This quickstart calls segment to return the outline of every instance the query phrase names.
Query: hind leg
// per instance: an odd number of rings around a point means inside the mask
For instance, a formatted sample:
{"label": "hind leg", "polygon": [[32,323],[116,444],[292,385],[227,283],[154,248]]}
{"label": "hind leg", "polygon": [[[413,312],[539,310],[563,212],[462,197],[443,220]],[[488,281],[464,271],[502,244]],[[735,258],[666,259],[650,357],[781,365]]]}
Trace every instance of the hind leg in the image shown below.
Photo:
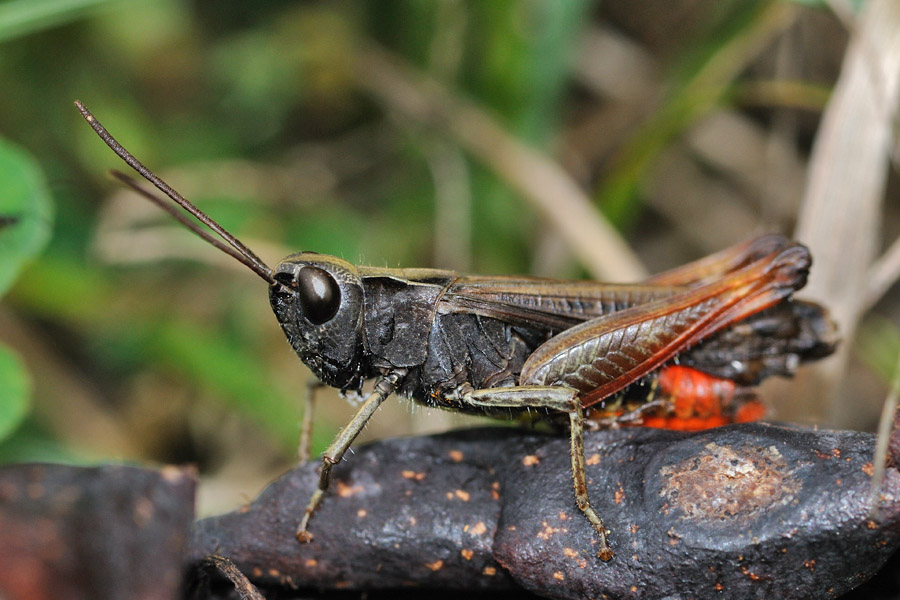
{"label": "hind leg", "polygon": [[585,467],[583,435],[584,421],[582,406],[576,390],[563,386],[521,386],[506,388],[496,388],[477,390],[465,389],[449,399],[468,406],[486,409],[505,408],[522,408],[545,409],[568,414],[570,430],[570,454],[575,498],[577,506],[595,529],[600,539],[600,549],[597,555],[606,562],[614,556],[607,539],[608,532],[601,518],[591,505],[588,494]]}

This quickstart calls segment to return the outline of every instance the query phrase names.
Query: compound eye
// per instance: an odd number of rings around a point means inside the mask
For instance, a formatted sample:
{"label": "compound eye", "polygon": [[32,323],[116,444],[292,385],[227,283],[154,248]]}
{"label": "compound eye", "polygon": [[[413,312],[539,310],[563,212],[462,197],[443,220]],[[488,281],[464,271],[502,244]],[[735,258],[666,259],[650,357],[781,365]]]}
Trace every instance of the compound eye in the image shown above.
{"label": "compound eye", "polygon": [[326,271],[316,267],[307,266],[300,269],[296,278],[298,298],[305,318],[316,326],[322,324],[333,318],[340,306],[340,289],[334,278]]}

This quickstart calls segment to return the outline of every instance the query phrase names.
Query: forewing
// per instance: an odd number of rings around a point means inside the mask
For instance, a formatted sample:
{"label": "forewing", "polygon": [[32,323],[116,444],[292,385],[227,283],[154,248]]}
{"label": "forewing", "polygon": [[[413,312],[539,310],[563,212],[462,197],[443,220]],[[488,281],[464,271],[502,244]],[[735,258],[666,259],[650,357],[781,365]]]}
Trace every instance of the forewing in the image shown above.
{"label": "forewing", "polygon": [[451,285],[438,304],[438,313],[468,313],[499,319],[514,325],[535,329],[558,332],[601,316],[674,296],[685,290],[679,287],[638,284],[624,285],[606,284],[589,281],[572,281],[532,278],[466,276],[460,278]]}

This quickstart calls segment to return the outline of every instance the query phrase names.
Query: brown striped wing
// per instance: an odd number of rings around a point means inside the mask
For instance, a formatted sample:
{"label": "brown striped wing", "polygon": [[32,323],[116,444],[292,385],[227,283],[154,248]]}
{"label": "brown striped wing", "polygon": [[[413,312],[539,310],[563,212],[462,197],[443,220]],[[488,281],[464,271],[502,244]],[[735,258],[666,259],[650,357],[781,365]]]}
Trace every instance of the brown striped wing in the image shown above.
{"label": "brown striped wing", "polygon": [[561,331],[603,315],[667,298],[682,292],[685,288],[640,284],[626,285],[606,284],[587,281],[562,281],[531,278],[500,278],[460,277],[445,293],[438,305],[438,312],[476,314],[502,320],[514,325],[550,331]]}
{"label": "brown striped wing", "polygon": [[458,313],[477,314],[502,320],[515,325],[555,332],[559,332],[590,320],[634,307],[662,301],[686,292],[690,288],[725,276],[791,245],[787,239],[779,235],[765,235],[734,246],[708,257],[652,277],[644,282],[635,284],[613,284],[588,281],[573,281],[527,277],[461,276],[453,283],[439,302],[438,311],[442,313]]}
{"label": "brown striped wing", "polygon": [[780,301],[805,284],[810,262],[808,249],[798,244],[791,244],[717,280],[656,300],[596,318],[570,328],[552,338],[535,350],[524,365],[519,381],[520,385],[568,385],[581,391],[583,406],[589,406],[618,391],[684,350],[718,330]]}

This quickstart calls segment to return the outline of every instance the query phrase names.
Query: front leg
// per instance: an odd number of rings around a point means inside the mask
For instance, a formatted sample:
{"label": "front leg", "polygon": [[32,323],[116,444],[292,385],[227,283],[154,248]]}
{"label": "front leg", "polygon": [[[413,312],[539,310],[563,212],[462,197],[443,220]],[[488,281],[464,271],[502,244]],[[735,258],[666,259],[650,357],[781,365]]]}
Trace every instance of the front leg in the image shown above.
{"label": "front leg", "polygon": [[600,539],[600,548],[598,555],[604,562],[614,557],[607,540],[608,532],[602,520],[592,506],[589,499],[586,480],[583,436],[584,422],[582,406],[576,390],[565,386],[523,386],[519,387],[484,389],[480,390],[464,389],[447,399],[469,406],[483,409],[506,408],[542,408],[569,414],[570,434],[570,455],[576,504],[596,530]]}
{"label": "front leg", "polygon": [[313,514],[320,504],[330,483],[330,475],[332,467],[340,461],[347,450],[380,405],[386,398],[394,392],[405,374],[405,370],[397,370],[377,380],[373,391],[360,407],[352,419],[338,434],[323,454],[318,485],[308,503],[296,532],[296,537],[300,542],[305,543],[312,541],[313,536],[308,530],[308,524]]}

